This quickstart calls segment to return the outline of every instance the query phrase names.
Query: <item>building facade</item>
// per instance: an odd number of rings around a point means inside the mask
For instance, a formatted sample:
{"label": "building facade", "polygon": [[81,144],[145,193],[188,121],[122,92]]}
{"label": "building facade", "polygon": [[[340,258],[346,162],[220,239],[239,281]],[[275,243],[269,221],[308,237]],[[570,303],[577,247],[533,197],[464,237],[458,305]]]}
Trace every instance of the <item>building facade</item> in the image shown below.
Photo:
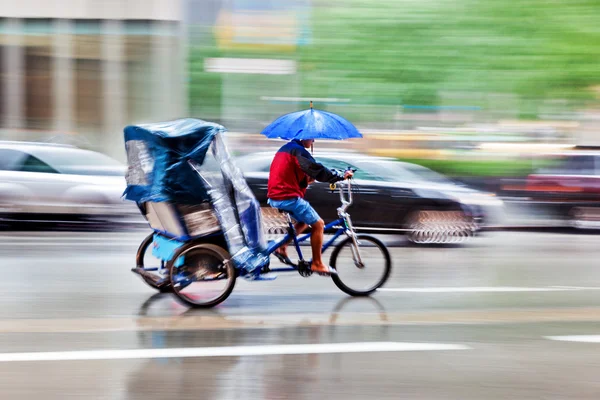
{"label": "building facade", "polygon": [[122,130],[126,124],[161,120],[185,116],[187,111],[187,92],[186,43],[181,2],[174,0],[22,0],[0,3],[0,140],[59,140],[72,142],[123,159]]}

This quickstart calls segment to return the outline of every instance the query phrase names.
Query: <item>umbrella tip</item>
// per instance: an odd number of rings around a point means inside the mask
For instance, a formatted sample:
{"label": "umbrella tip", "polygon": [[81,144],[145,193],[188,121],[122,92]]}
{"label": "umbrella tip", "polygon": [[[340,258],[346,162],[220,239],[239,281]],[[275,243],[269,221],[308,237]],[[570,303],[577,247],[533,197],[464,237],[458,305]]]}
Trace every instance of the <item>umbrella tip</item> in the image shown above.
{"label": "umbrella tip", "polygon": [[310,104],[310,109],[313,109],[313,102],[311,99]]}

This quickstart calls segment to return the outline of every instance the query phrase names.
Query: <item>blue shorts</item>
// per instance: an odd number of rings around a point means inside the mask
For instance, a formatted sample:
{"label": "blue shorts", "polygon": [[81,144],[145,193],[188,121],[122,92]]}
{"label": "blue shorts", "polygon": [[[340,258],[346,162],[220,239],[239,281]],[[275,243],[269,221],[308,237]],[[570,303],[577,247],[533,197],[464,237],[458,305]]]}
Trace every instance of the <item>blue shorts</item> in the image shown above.
{"label": "blue shorts", "polygon": [[305,223],[311,226],[321,219],[319,215],[307,201],[301,198],[294,198],[296,199],[278,200],[268,199],[268,204],[272,207],[288,212],[296,221]]}

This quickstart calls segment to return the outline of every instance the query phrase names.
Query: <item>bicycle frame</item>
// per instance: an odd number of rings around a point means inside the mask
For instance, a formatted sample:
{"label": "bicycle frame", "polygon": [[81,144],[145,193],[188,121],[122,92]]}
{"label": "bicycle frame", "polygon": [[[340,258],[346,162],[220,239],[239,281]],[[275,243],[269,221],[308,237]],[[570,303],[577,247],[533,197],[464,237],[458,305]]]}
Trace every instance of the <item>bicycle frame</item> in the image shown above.
{"label": "bicycle frame", "polygon": [[[350,215],[346,213],[347,208],[352,204],[352,196],[351,185],[347,181],[348,195],[348,199],[344,198],[343,188],[340,187],[339,192],[342,205],[337,209],[339,217],[336,221],[331,222],[324,227],[324,232],[330,231],[333,228],[338,227],[332,238],[323,244],[321,251],[325,253],[328,248],[332,246],[337,239],[345,233],[354,240],[354,245],[352,249],[354,258],[356,263],[362,265],[362,260],[358,248],[358,244],[354,230],[351,222]],[[297,253],[300,261],[305,261],[300,246],[301,243],[307,240],[311,237],[311,233],[305,234],[299,237],[296,235],[294,226],[288,213],[287,215],[288,231],[284,238],[277,242],[270,244],[266,251],[269,255],[288,242],[293,241]],[[288,267],[270,268],[270,272],[278,272],[295,271],[298,269],[296,265]],[[335,186],[331,185],[332,190],[335,190]]]}
{"label": "bicycle frame", "polygon": [[[300,243],[304,242],[311,237],[311,233],[305,234],[299,237],[296,234],[292,222],[288,220],[288,232],[284,238],[279,241],[272,244],[267,248],[267,253],[271,254],[286,243],[293,241],[295,249],[298,254],[300,261],[305,261],[300,247]],[[327,242],[324,243],[322,247],[322,254],[341,236],[349,230],[345,226],[345,222],[343,218],[340,218],[326,225],[324,229],[326,231],[330,230],[337,225],[342,225]],[[297,271],[296,267],[291,266],[289,267],[269,268],[271,272]]]}

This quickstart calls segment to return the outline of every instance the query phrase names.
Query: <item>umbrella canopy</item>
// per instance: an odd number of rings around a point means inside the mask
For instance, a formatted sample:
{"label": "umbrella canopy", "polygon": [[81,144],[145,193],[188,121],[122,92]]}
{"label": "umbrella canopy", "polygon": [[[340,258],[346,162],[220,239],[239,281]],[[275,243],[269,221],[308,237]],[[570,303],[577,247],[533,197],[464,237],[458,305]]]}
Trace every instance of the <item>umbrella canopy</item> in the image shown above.
{"label": "umbrella canopy", "polygon": [[310,109],[291,113],[281,116],[265,128],[261,133],[269,138],[279,138],[287,140],[323,139],[340,140],[363,137],[354,125],[340,116],[329,112],[313,109],[311,101]]}

